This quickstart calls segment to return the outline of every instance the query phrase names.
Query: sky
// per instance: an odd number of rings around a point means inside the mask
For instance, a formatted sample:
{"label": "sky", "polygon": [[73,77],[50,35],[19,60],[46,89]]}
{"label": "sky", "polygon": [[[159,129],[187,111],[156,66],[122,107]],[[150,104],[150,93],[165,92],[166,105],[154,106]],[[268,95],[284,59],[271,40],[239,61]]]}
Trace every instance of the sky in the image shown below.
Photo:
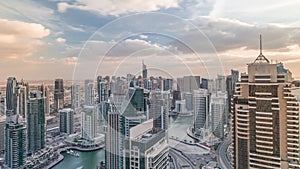
{"label": "sky", "polygon": [[186,75],[199,75],[205,77],[213,78],[218,74],[228,74],[232,68],[245,73],[247,64],[253,62],[259,54],[259,35],[262,34],[263,44],[263,54],[274,63],[281,62],[293,73],[294,78],[300,79],[300,9],[300,0],[266,0],[254,2],[250,0],[182,0],[153,0],[149,1],[139,0],[58,0],[28,1],[9,0],[11,1],[0,1],[0,81],[5,81],[10,75],[27,80],[49,80],[57,78],[71,79],[87,79],[94,78],[98,75],[125,75],[129,73],[141,75],[142,61],[146,64],[150,75],[161,75],[167,77],[176,77]]}

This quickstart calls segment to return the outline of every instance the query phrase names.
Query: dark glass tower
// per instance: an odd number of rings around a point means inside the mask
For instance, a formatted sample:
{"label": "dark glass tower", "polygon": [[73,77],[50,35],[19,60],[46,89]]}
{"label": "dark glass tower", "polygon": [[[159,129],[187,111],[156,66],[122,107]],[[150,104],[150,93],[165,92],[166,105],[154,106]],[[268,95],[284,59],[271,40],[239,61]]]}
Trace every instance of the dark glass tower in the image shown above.
{"label": "dark glass tower", "polygon": [[63,79],[56,79],[55,82],[54,97],[54,111],[57,112],[58,112],[58,110],[63,108],[64,106],[64,90]]}
{"label": "dark glass tower", "polygon": [[27,104],[28,108],[26,109],[28,110],[27,115],[27,153],[30,154],[42,149],[45,147],[45,101],[45,97],[41,97],[41,93],[39,92],[32,92],[34,93],[30,93],[30,97]]}

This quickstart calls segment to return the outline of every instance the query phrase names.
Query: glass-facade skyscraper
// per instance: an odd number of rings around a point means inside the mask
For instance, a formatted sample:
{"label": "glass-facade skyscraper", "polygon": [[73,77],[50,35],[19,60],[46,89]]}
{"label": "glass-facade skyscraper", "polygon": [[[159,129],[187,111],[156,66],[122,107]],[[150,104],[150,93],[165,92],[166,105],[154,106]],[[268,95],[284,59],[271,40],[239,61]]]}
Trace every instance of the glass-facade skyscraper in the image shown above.
{"label": "glass-facade skyscraper", "polygon": [[30,93],[30,97],[27,104],[28,106],[27,111],[28,109],[26,120],[27,118],[27,153],[30,154],[34,153],[39,150],[43,149],[45,146],[45,131],[46,127],[45,114],[45,97],[41,97],[41,92],[37,91],[39,92],[32,92]]}
{"label": "glass-facade skyscraper", "polygon": [[63,79],[56,79],[55,81],[54,96],[54,111],[58,112],[58,110],[63,108],[64,106],[64,90]]}

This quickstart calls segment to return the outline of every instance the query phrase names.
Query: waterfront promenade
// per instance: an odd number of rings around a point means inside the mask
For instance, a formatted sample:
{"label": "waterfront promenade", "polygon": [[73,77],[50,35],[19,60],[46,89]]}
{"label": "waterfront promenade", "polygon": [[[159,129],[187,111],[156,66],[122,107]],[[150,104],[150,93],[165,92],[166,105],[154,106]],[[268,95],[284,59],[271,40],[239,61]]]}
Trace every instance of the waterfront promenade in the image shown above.
{"label": "waterfront promenade", "polygon": [[45,168],[45,169],[49,169],[53,167],[63,160],[64,159],[64,155],[63,157],[62,153],[67,151],[68,150],[75,150],[84,152],[93,151],[94,151],[104,148],[105,144],[103,143],[98,146],[96,147],[85,147],[71,146],[67,146],[58,148],[56,153],[58,153],[58,158],[53,161],[46,167]]}

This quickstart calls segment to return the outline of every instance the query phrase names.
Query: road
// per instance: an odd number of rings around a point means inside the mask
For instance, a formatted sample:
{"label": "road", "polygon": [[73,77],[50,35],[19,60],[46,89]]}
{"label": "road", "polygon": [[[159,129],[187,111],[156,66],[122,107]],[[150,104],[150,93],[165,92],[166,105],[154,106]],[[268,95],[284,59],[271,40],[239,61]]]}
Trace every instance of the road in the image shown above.
{"label": "road", "polygon": [[171,157],[173,158],[175,169],[180,169],[184,167],[182,166],[189,166],[188,168],[192,169],[196,169],[197,168],[190,159],[189,159],[183,155],[178,151],[172,148],[170,148],[169,152]]}
{"label": "road", "polygon": [[218,147],[217,152],[219,166],[223,169],[231,169],[232,167],[228,159],[226,153],[227,155],[227,149],[231,142],[231,137],[226,138]]}

